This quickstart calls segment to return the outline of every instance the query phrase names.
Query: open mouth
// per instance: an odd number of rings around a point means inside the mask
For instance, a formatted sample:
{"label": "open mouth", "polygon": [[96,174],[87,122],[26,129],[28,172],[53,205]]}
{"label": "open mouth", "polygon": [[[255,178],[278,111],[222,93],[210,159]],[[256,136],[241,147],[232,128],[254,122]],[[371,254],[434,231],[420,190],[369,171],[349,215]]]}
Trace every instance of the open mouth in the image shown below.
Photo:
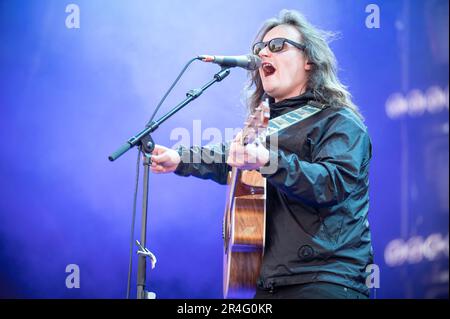
{"label": "open mouth", "polygon": [[262,67],[263,72],[265,77],[269,76],[274,74],[276,70],[274,66],[270,63],[266,62],[263,62],[261,67]]}

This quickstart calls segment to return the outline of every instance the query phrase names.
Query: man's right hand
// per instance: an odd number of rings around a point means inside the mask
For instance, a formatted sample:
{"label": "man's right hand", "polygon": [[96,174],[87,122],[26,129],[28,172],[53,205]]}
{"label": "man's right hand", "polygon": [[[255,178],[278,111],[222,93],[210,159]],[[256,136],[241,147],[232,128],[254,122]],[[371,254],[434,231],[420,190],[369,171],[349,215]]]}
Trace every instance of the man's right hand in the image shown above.
{"label": "man's right hand", "polygon": [[160,145],[156,145],[152,153],[151,162],[152,162],[150,168],[153,173],[170,173],[175,171],[177,167],[181,160],[179,153],[176,150],[170,149]]}

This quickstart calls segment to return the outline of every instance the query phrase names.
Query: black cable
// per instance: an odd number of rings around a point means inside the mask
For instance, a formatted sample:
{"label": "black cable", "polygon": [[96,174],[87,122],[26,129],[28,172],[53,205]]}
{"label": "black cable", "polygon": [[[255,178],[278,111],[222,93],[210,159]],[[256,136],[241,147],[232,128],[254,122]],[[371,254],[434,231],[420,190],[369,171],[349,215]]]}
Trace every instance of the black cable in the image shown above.
{"label": "black cable", "polygon": [[140,163],[141,151],[142,150],[138,149],[138,155],[136,167],[136,177],[135,188],[133,204],[132,223],[131,228],[130,251],[129,252],[129,265],[128,274],[127,289],[127,293],[126,298],[129,299],[130,293],[131,282],[132,266],[132,260],[134,241],[134,236],[135,224],[136,214],[137,194],[138,194]]}
{"label": "black cable", "polygon": [[[139,184],[139,169],[140,165],[141,149],[139,148],[138,152],[138,156],[136,168],[136,180],[134,196],[133,205],[132,219],[131,232],[130,246],[129,257],[129,264],[127,286],[127,293],[126,298],[129,299],[130,293],[131,283],[132,265],[132,261],[134,242],[134,235],[136,214],[136,210],[137,196]],[[165,100],[177,83],[186,70],[194,60],[200,59],[197,57],[191,59],[184,67],[182,70],[158,104],[156,108],[146,126],[148,126],[153,120],[157,113],[157,112]]]}
{"label": "black cable", "polygon": [[158,104],[150,119],[147,124],[147,126],[152,122],[162,104],[165,100],[166,98],[175,86],[181,77],[192,62],[199,59],[199,57],[195,57],[197,58],[192,58],[184,67],[178,76],[169,89],[165,94],[161,100]]}

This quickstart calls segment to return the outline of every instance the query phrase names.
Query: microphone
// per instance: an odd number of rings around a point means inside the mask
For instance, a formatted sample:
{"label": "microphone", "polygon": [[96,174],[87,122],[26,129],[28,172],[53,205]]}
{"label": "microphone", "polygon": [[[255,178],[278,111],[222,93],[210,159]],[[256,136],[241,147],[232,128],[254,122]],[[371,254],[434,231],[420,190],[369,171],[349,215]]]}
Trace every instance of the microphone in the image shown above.
{"label": "microphone", "polygon": [[218,64],[224,67],[240,67],[249,70],[256,70],[260,67],[262,63],[261,59],[257,56],[252,54],[237,56],[221,56],[201,55],[197,57],[204,62],[210,62]]}

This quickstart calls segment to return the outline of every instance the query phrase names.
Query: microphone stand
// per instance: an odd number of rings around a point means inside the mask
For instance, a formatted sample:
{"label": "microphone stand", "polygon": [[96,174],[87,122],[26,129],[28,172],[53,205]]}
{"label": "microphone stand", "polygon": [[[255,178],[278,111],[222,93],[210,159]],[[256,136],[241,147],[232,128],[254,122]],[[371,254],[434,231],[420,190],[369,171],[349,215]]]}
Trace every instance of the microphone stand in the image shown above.
{"label": "microphone stand", "polygon": [[154,293],[146,291],[146,257],[150,258],[151,268],[154,268],[156,261],[156,257],[146,248],[148,205],[149,166],[151,165],[151,155],[155,145],[151,135],[160,125],[192,101],[199,97],[203,92],[215,83],[221,81],[230,74],[230,67],[222,67],[220,71],[214,75],[213,79],[208,82],[199,89],[193,89],[187,92],[184,100],[163,116],[159,120],[150,122],[145,129],[133,136],[113,153],[107,158],[111,161],[114,161],[133,147],[138,146],[143,153],[144,157],[144,180],[143,191],[142,212],[140,242],[136,241],[139,248],[137,252],[138,256],[137,291],[137,299],[153,299],[157,297]]}

